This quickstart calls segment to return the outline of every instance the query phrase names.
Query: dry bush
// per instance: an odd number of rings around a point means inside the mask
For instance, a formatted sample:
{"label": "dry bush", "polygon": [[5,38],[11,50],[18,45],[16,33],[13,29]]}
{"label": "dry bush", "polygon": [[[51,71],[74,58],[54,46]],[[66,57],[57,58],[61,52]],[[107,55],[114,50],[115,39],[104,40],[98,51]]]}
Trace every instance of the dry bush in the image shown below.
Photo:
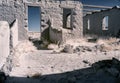
{"label": "dry bush", "polygon": [[36,73],[30,76],[32,78],[40,78],[42,74],[40,73]]}
{"label": "dry bush", "polygon": [[118,41],[118,39],[116,38],[111,37],[109,38],[99,38],[98,42],[96,43],[101,44],[108,44],[113,43]]}
{"label": "dry bush", "polygon": [[109,51],[113,50],[113,47],[109,45],[102,45],[102,51]]}
{"label": "dry bush", "polygon": [[113,37],[106,39],[99,39],[97,43],[100,45],[102,44],[103,46],[102,45],[103,50],[109,51],[116,50],[120,50],[120,45],[117,45],[118,42],[119,44],[119,39],[115,38],[111,38]]}

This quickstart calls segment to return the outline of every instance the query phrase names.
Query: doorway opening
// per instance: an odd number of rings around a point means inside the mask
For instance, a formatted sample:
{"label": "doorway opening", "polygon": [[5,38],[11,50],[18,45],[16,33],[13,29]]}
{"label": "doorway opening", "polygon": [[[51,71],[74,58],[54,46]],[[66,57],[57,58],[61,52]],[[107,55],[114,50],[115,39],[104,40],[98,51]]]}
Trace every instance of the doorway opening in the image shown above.
{"label": "doorway opening", "polygon": [[28,31],[33,32],[40,32],[41,28],[40,30],[41,26],[41,11],[40,7],[36,6],[28,6]]}

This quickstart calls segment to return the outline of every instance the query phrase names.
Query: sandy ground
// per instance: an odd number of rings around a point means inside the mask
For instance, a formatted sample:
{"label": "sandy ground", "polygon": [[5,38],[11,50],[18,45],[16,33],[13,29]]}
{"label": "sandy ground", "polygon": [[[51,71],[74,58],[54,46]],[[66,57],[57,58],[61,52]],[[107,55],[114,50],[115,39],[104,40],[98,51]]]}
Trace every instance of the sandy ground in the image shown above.
{"label": "sandy ground", "polygon": [[[73,54],[65,53],[53,53],[53,50],[38,50],[34,47],[32,43],[28,41],[26,41],[21,43],[20,43],[15,50],[15,56],[14,56],[16,60],[14,60],[14,64],[15,62],[12,72],[10,74],[11,77],[31,77],[38,74],[42,76],[46,75],[59,74],[67,72],[69,72],[81,69],[88,68],[92,65],[90,64],[92,64],[101,60],[112,59],[114,57],[118,59],[120,59],[120,52],[119,50],[115,51],[101,52],[89,52],[89,51],[78,53],[71,53]],[[16,78],[10,78],[8,82],[5,83],[27,83],[25,82],[32,83],[40,83],[40,81],[40,80],[33,81],[29,82],[30,80],[28,78],[25,80],[28,80],[23,82],[21,79],[18,79],[22,81],[16,82],[14,79]],[[77,83],[102,83],[100,82],[95,81],[93,82],[84,82],[82,81]],[[101,82],[104,83],[111,83],[109,82]],[[89,62],[87,63],[83,62],[85,61]],[[47,81],[48,83],[53,83]],[[68,82],[64,82],[62,83],[66,83]],[[45,83],[43,82],[41,82],[41,83]],[[75,78],[70,78],[73,79]],[[70,82],[73,83],[75,82]],[[112,81],[110,82],[112,83]],[[55,83],[57,83],[56,81]],[[21,47],[23,48],[20,48]]]}
{"label": "sandy ground", "polygon": [[75,70],[89,67],[89,65],[84,63],[83,60],[85,60],[92,64],[93,63],[94,63],[100,60],[112,59],[114,54],[114,57],[118,57],[120,53],[119,51],[114,52],[110,52],[106,53],[110,56],[108,56],[103,53],[92,53],[88,52],[80,54],[68,54],[64,53],[58,54],[51,54],[52,52],[52,50],[42,50],[41,52],[41,50],[37,52],[33,52],[32,54],[27,54],[23,56],[20,56],[19,59],[20,60],[19,63],[20,63],[18,67],[14,67],[12,72],[11,72],[10,76],[21,76],[25,77],[33,75],[37,73],[39,73],[43,75],[50,74],[61,73],[69,71],[71,71]]}

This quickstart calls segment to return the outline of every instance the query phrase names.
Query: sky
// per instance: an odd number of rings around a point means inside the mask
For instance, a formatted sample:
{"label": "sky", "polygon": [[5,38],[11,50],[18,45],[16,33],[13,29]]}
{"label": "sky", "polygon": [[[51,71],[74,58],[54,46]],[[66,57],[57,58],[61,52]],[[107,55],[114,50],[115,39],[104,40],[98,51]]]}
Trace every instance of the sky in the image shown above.
{"label": "sky", "polygon": [[[28,19],[29,17],[28,22],[28,28],[29,26],[28,30],[31,31],[39,32],[40,30],[40,8],[38,7],[33,7],[29,6],[28,11]],[[117,5],[120,6],[120,0],[80,0],[83,4],[96,5],[107,6],[111,6],[112,7]]]}
{"label": "sky", "polygon": [[31,31],[40,32],[40,8],[38,7],[33,7],[29,6],[28,9],[28,28],[29,26],[28,30]]}
{"label": "sky", "polygon": [[118,5],[119,7],[120,3],[120,0],[79,0],[84,4],[96,5],[109,6],[114,6]]}

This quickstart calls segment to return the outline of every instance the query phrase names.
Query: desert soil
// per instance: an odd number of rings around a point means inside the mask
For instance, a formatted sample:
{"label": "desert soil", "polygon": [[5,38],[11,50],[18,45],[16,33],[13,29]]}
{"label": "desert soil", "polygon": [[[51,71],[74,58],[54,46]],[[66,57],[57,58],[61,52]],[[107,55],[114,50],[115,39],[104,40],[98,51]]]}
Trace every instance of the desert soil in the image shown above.
{"label": "desert soil", "polygon": [[[103,68],[96,72],[94,69],[91,69],[91,65],[94,63],[99,61],[102,60],[112,59],[114,57],[118,59],[120,59],[120,52],[119,50],[113,51],[102,52],[98,51],[96,52],[86,51],[78,53],[54,53],[53,50],[37,50],[35,46],[29,41],[23,41],[25,42],[20,42],[18,46],[14,49],[14,58],[13,63],[14,61],[14,66],[10,74],[10,78],[5,82],[8,83],[115,83],[113,82],[117,79],[113,76],[109,75],[106,72],[105,74]],[[74,74],[77,75],[77,76],[72,75]],[[57,76],[55,75],[53,74],[57,74]],[[111,80],[108,80],[109,78]],[[65,80],[67,79],[68,81]],[[94,45],[93,43],[92,45]],[[105,80],[106,78],[107,80]],[[68,72],[70,73],[67,73]]]}

